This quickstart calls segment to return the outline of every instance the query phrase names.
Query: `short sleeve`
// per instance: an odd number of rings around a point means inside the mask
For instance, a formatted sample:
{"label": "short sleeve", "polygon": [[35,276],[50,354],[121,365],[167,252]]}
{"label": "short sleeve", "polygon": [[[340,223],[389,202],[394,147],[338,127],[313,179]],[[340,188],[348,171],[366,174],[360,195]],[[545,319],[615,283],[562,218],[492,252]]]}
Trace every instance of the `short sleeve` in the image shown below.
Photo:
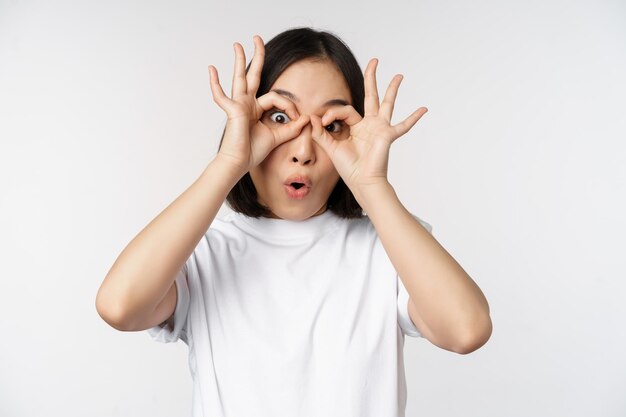
{"label": "short sleeve", "polygon": [[152,339],[159,342],[166,343],[176,342],[179,338],[188,344],[187,331],[187,321],[190,299],[189,287],[187,279],[188,271],[186,262],[178,273],[175,279],[175,283],[177,290],[177,301],[174,313],[172,317],[160,324],[147,330]]}
{"label": "short sleeve", "polygon": [[[423,337],[423,336],[412,321],[409,315],[408,308],[408,302],[410,297],[403,283],[398,275],[396,275],[397,279],[397,297],[398,319],[398,323],[404,334],[413,337]],[[432,226],[428,223],[413,215],[414,218],[419,221],[422,226],[432,234]]]}

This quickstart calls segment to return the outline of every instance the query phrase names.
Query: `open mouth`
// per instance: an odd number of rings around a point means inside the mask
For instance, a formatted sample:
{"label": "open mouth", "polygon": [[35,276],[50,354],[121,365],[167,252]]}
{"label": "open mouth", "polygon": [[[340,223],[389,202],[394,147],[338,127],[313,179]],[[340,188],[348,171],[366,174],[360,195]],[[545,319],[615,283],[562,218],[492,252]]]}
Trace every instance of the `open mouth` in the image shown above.
{"label": "open mouth", "polygon": [[302,199],[306,197],[309,193],[311,188],[304,183],[296,182],[292,182],[286,185],[285,184],[285,189],[288,196],[293,199]]}
{"label": "open mouth", "polygon": [[313,186],[311,179],[307,176],[302,174],[294,174],[285,180],[284,184],[284,188],[286,193],[289,198],[298,200],[303,199],[310,193]]}

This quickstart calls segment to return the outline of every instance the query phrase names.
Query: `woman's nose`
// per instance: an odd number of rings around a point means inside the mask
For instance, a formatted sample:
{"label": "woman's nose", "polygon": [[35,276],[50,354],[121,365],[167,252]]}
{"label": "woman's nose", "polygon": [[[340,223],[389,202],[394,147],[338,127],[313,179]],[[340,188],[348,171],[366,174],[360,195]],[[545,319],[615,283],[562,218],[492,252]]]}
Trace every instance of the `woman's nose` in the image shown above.
{"label": "woman's nose", "polygon": [[313,164],[315,161],[315,156],[314,141],[312,137],[312,127],[310,123],[307,123],[301,130],[300,134],[298,136],[291,140],[290,156],[292,162],[298,163],[303,165],[308,164]]}

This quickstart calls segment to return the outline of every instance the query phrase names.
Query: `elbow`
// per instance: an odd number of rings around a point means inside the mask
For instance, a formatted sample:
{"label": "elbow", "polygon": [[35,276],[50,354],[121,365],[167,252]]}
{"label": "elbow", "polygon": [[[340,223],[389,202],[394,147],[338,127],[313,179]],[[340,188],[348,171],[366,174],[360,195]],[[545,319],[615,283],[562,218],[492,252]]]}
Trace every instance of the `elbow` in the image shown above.
{"label": "elbow", "polygon": [[120,303],[115,301],[111,302],[106,300],[101,290],[99,291],[95,301],[95,305],[98,315],[109,325],[119,331],[128,331],[132,329],[128,324],[125,318],[126,316],[123,312]]}
{"label": "elbow", "polygon": [[491,336],[493,328],[491,319],[488,314],[486,317],[473,325],[470,330],[466,331],[464,337],[459,339],[456,345],[450,350],[456,353],[463,355],[466,355],[475,351],[487,343]]}

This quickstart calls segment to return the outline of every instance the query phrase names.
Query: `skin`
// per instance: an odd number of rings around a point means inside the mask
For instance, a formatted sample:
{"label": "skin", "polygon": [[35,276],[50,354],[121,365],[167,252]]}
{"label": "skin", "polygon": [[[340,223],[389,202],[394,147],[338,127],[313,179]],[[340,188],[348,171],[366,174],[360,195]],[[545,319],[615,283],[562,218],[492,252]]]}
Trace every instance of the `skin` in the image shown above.
{"label": "skin", "polygon": [[[260,203],[270,208],[273,217],[294,220],[302,220],[325,212],[328,198],[339,178],[339,174],[327,153],[312,137],[312,127],[310,123],[305,125],[296,137],[278,146],[256,167],[250,170],[250,174],[257,191]],[[322,117],[330,108],[342,106],[338,104],[326,104],[332,100],[340,100],[347,103],[351,103],[351,95],[347,84],[343,76],[333,63],[327,60],[320,61],[304,60],[290,65],[278,78],[270,90],[291,97],[298,114]],[[309,176],[313,184],[308,195],[302,200],[290,199],[284,188],[284,183],[287,178],[296,174]],[[267,127],[274,128],[289,121],[288,117],[281,109],[265,112],[261,120]],[[327,126],[327,133],[336,140],[345,140],[350,131],[342,121],[335,121]]]}
{"label": "skin", "polygon": [[[211,67],[211,87],[216,103],[226,111],[228,118],[225,137],[217,159],[230,166],[239,174],[250,171],[262,203],[270,207],[274,216],[286,219],[305,219],[325,211],[325,201],[340,175],[374,225],[387,254],[410,296],[407,308],[411,319],[425,338],[441,348],[462,354],[470,353],[485,344],[492,334],[492,324],[487,301],[479,287],[456,261],[401,203],[387,177],[389,151],[393,142],[408,132],[427,111],[426,107],[420,107],[398,124],[391,124],[396,96],[403,77],[400,73],[393,77],[381,102],[378,93],[376,77],[377,58],[370,59],[364,74],[365,90],[364,117],[360,116],[346,99],[347,104],[324,107],[323,103],[329,99],[349,98],[345,81],[328,62],[303,61],[290,66],[277,80],[273,88],[285,89],[295,96],[294,101],[274,91],[256,99],[255,95],[262,67],[264,51],[260,37],[255,36],[255,53],[249,72],[245,74],[245,56],[241,45],[235,44],[236,59],[232,98],[228,99],[221,89],[215,68]],[[294,173],[310,174],[316,190],[303,200],[290,201],[281,194],[284,179]],[[274,107],[282,110],[294,121],[269,119],[267,112]],[[325,128],[338,121],[343,125],[340,134]]]}
{"label": "skin", "polygon": [[[365,114],[362,118],[349,103],[324,107],[325,100],[346,98],[344,85],[328,63],[303,62],[284,73],[274,86],[292,89],[293,100],[275,91],[256,98],[264,56],[264,46],[261,37],[255,36],[255,53],[246,75],[244,48],[235,42],[235,66],[231,98],[224,95],[215,67],[209,66],[211,92],[215,101],[228,115],[222,146],[200,177],[132,240],[116,260],[100,288],[96,301],[96,308],[103,319],[117,329],[135,331],[154,327],[173,315],[177,298],[176,275],[212,222],[230,190],[248,172],[252,172],[264,203],[270,206],[274,216],[291,219],[304,219],[324,211],[327,196],[339,175],[348,186],[374,226],[388,256],[410,296],[407,307],[411,319],[426,339],[444,349],[463,354],[476,350],[489,339],[492,329],[488,303],[478,286],[456,261],[401,203],[386,176],[391,143],[410,130],[428,109],[422,106],[397,125],[391,125],[394,104],[402,75],[393,77],[381,102],[378,96],[376,77],[377,59],[371,59],[365,71]],[[316,190],[299,202],[285,200],[278,190],[292,169],[308,170]],[[273,108],[281,109],[289,118],[267,118]],[[307,89],[307,82],[313,82],[319,87],[312,92]],[[341,134],[334,130],[338,121],[343,123]],[[314,75],[302,82],[306,74]],[[324,82],[314,82],[319,76]]]}

